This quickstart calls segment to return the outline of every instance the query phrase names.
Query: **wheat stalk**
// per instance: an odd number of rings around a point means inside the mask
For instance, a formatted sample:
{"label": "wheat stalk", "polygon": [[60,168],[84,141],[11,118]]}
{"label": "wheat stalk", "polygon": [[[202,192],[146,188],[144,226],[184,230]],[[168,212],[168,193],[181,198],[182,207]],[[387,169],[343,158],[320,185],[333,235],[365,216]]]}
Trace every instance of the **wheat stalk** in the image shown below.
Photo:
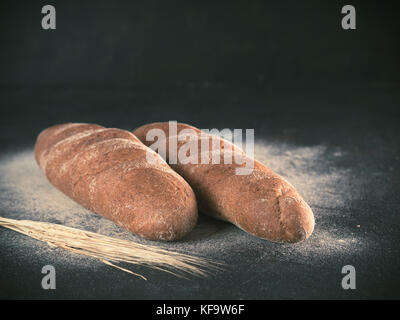
{"label": "wheat stalk", "polygon": [[13,230],[26,235],[32,238],[45,242],[51,246],[55,246],[80,254],[95,258],[106,264],[139,277],[145,280],[148,280],[143,276],[113,263],[126,263],[136,265],[143,265],[155,269],[171,273],[182,278],[185,273],[200,276],[206,276],[212,270],[220,270],[220,264],[207,259],[167,250],[156,246],[139,244],[131,241],[114,238],[91,232],[51,223],[28,220],[18,220],[0,217],[0,226]]}

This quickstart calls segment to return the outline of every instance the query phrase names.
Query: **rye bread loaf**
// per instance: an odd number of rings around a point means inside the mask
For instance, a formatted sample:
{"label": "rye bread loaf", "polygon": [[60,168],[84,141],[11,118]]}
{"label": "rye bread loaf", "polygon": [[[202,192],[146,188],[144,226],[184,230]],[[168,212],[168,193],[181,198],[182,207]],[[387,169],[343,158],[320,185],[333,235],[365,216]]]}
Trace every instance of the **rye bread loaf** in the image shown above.
{"label": "rye bread loaf", "polygon": [[[35,159],[53,185],[67,195],[86,208],[111,220],[120,226],[144,238],[155,240],[175,240],[181,238],[193,228],[197,221],[197,204],[193,191],[183,178],[173,171],[161,157],[143,144],[130,132],[123,130],[103,127],[95,124],[70,123],[53,126],[41,132],[37,139],[35,147]],[[153,157],[153,161],[149,162],[147,157]]]}
{"label": "rye bread loaf", "polygon": [[[160,129],[166,134],[166,159],[173,169],[183,177],[191,186],[196,194],[199,210],[214,217],[231,222],[240,228],[255,236],[277,242],[287,242],[291,243],[303,240],[310,236],[314,228],[314,218],[312,210],[295,189],[283,178],[261,163],[247,156],[241,149],[225,140],[218,137],[214,138],[220,146],[220,164],[214,164],[210,162],[206,164],[201,164],[201,144],[204,139],[210,140],[208,145],[211,151],[212,142],[209,135],[194,127],[180,123],[177,126],[176,136],[171,136],[169,132],[169,123],[152,123],[138,128],[133,132],[144,144],[151,146],[156,141],[148,141],[147,134],[151,129]],[[169,138],[175,139],[185,129],[191,129],[194,133],[193,137],[176,141],[178,152],[189,141],[196,142],[199,149],[197,163],[182,163],[178,158],[176,164],[170,163],[169,144]],[[226,152],[236,153],[240,155],[245,164],[246,160],[254,160],[254,169],[249,175],[238,175],[236,169],[245,166],[234,161],[230,164],[224,163],[224,156]]]}

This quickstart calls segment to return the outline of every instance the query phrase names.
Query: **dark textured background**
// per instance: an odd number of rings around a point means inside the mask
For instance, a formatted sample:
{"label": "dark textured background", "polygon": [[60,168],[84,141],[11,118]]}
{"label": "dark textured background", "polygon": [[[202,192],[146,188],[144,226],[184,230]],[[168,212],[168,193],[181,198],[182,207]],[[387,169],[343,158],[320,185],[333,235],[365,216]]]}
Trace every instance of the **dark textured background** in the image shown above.
{"label": "dark textured background", "polygon": [[[314,255],[304,264],[304,257],[291,255],[289,261],[260,255],[268,250],[279,256],[279,252],[289,249],[256,241],[256,248],[233,257],[230,263],[236,267],[234,273],[207,280],[187,282],[153,272],[153,282],[144,284],[108,268],[96,274],[82,268],[78,270],[57,264],[56,254],[48,258],[72,278],[62,278],[56,292],[45,292],[38,287],[42,262],[34,259],[27,266],[23,257],[16,254],[8,239],[12,231],[0,229],[0,297],[5,298],[288,298],[400,298],[399,230],[400,152],[399,147],[400,65],[398,5],[390,1],[350,1],[357,8],[357,31],[343,31],[340,26],[342,1],[303,1],[127,1],[2,1],[0,13],[0,143],[2,155],[32,146],[40,130],[53,124],[69,121],[89,122],[130,129],[147,122],[173,120],[184,121],[203,128],[255,128],[256,138],[302,146],[325,145],[329,150],[339,148],[347,154],[335,167],[350,169],[353,173],[352,188],[363,196],[344,208],[314,208],[319,228],[343,235],[347,235],[349,225],[360,224],[363,228],[358,237],[365,239],[366,249],[359,253],[344,252],[333,259]],[[345,264],[355,264],[358,269],[358,289],[351,292],[340,289],[340,268]],[[55,5],[57,12],[57,29],[52,31],[41,30],[41,7],[47,3]],[[260,266],[248,282],[245,277],[253,258]],[[379,177],[370,174],[377,171],[381,173]]]}
{"label": "dark textured background", "polygon": [[357,10],[357,32],[344,31],[340,26],[341,8],[347,1],[234,1],[228,5],[225,1],[154,1],[51,1],[57,10],[57,30],[45,32],[41,28],[41,7],[47,1],[6,1],[1,10],[1,85],[102,86],[128,87],[132,86],[201,85],[205,82],[253,86],[261,78],[265,83],[315,81],[388,81],[397,79],[399,73],[398,14],[394,2],[382,1],[351,1]]}

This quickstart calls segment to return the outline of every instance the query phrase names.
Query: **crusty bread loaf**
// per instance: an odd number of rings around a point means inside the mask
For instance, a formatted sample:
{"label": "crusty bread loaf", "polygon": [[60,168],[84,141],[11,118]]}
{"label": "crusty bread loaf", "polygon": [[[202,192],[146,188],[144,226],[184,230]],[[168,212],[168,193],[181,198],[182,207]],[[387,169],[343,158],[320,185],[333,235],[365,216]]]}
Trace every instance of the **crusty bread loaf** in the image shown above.
{"label": "crusty bread loaf", "polygon": [[[221,147],[220,158],[220,164],[200,164],[201,153],[198,154],[198,164],[189,163],[184,164],[178,160],[176,164],[170,164],[191,186],[196,194],[199,210],[214,217],[228,221],[251,234],[264,239],[279,242],[297,242],[308,238],[312,233],[314,226],[314,217],[311,209],[294,188],[287,181],[258,161],[248,158],[254,161],[254,169],[249,175],[238,175],[236,169],[245,164],[238,164],[234,161],[230,164],[224,164],[224,153],[231,148],[231,152],[240,154],[244,160],[248,157],[242,150],[223,139],[217,138]],[[147,141],[146,136],[151,129],[161,129],[166,134],[166,159],[169,163],[169,123],[153,123],[137,128],[133,133],[146,145],[151,146],[155,141]],[[192,129],[195,133],[193,142],[197,140],[199,149],[202,140],[210,136],[198,129],[185,124],[178,124],[177,129],[178,136],[182,129]],[[188,140],[177,140],[178,151]]]}
{"label": "crusty bread loaf", "polygon": [[[53,126],[41,132],[35,146],[35,158],[51,183],[67,195],[88,209],[100,214],[113,221],[120,226],[144,238],[156,240],[175,240],[181,238],[193,228],[197,221],[197,205],[193,191],[186,181],[170,168],[162,158],[143,144],[130,132],[113,128],[109,129],[93,124],[70,123]],[[153,157],[153,161],[149,162],[147,157]]]}

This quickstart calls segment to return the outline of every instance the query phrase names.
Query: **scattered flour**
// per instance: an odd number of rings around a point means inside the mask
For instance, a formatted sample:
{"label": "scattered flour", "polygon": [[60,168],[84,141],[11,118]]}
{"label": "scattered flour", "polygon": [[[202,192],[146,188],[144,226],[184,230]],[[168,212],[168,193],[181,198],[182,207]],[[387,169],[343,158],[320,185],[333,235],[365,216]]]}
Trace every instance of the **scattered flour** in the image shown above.
{"label": "scattered flour", "polygon": [[306,147],[298,147],[282,144],[278,145],[265,142],[257,144],[255,148],[255,158],[265,164],[290,182],[301,194],[311,207],[316,206],[327,208],[343,208],[349,200],[348,194],[348,185],[349,171],[343,169],[339,170],[332,165],[325,159],[326,147],[322,146]]}
{"label": "scattered flour", "polygon": [[[334,255],[347,250],[361,250],[363,241],[349,232],[337,230],[334,225],[323,221],[347,206],[348,198],[348,186],[349,172],[331,165],[330,159],[340,157],[343,153],[338,153],[328,156],[325,146],[302,147],[264,142],[258,142],[255,147],[255,157],[288,180],[308,202],[313,210],[316,218],[316,228],[309,240],[294,245],[278,244],[255,238],[227,223],[203,216],[199,220],[197,227],[183,240],[171,243],[157,243],[141,239],[120,228],[110,221],[85,209],[63,194],[51,185],[35,162],[32,149],[5,156],[0,161],[0,215],[8,218],[37,220],[61,224],[143,243],[158,244],[164,247],[221,260],[229,260],[231,256],[245,252],[252,252],[261,259],[267,254],[277,256],[283,261],[294,252],[306,258],[317,255]],[[37,255],[48,255],[50,250],[57,250],[57,256],[65,263],[77,264],[85,260],[87,264],[92,265],[96,262],[89,258],[77,258],[77,255],[60,249],[49,248],[46,244],[29,241],[27,236],[13,235],[13,245]],[[0,243],[4,243],[4,237],[11,237],[12,231],[0,232]],[[36,243],[37,247],[32,250],[32,243]]]}

